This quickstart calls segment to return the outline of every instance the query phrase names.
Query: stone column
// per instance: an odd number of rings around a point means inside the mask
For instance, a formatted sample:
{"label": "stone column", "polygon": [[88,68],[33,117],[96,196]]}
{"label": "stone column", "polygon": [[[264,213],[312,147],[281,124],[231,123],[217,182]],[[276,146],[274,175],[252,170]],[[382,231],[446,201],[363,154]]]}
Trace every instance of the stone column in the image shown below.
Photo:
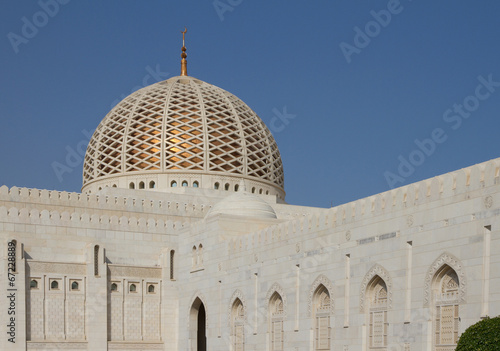
{"label": "stone column", "polygon": [[87,253],[86,257],[87,265],[87,273],[86,308],[86,335],[88,342],[88,350],[107,350],[108,334],[108,301],[107,296],[108,290],[107,286],[108,279],[107,264],[105,261],[105,250],[102,244],[94,243],[87,246]]}

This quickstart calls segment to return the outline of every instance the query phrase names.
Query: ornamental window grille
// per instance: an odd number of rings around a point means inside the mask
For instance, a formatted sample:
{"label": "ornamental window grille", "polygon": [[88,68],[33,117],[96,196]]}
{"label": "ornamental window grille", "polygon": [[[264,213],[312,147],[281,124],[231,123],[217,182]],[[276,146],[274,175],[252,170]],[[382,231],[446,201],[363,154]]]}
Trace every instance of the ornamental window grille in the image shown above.
{"label": "ornamental window grille", "polygon": [[139,184],[139,189],[145,189],[145,184],[142,180]]}
{"label": "ornamental window grille", "polygon": [[433,294],[435,313],[434,327],[435,337],[435,346],[434,350],[439,351],[445,351],[454,350],[458,341],[460,316],[459,315],[459,291],[460,285],[458,276],[452,268],[445,264],[436,274],[433,280]]}
{"label": "ornamental window grille", "polygon": [[177,182],[176,181],[172,181],[171,183],[171,187],[177,187]]}
{"label": "ornamental window grille", "polygon": [[131,182],[129,185],[129,189],[135,189],[135,183]]}
{"label": "ornamental window grille", "polygon": [[283,328],[284,312],[283,300],[279,293],[275,292],[271,297],[269,303],[269,322],[271,338],[270,337],[271,346],[271,351],[284,351],[284,332]]}
{"label": "ornamental window grille", "polygon": [[369,331],[368,335],[369,339],[369,346],[370,350],[386,350],[387,344],[388,324],[387,319],[388,307],[387,299],[388,295],[387,286],[384,280],[378,276],[375,276],[368,285],[366,297],[369,299],[369,307],[368,311],[369,315]]}
{"label": "ornamental window grille", "polygon": [[234,302],[231,311],[231,326],[233,342],[233,351],[244,351],[245,342],[244,329],[244,324],[245,314],[244,307],[240,299],[238,297]]}
{"label": "ornamental window grille", "polygon": [[324,285],[320,285],[316,290],[313,297],[314,304],[313,309],[314,314],[313,319],[315,324],[314,328],[315,338],[315,350],[319,351],[322,350],[330,350],[331,340],[331,326],[330,315],[331,307],[330,294]]}

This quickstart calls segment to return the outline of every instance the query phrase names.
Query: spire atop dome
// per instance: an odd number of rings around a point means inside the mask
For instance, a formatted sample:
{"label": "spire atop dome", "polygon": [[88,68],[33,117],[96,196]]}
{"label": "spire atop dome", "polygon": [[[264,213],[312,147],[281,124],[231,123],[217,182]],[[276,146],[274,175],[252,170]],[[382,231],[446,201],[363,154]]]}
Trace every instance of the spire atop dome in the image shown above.
{"label": "spire atop dome", "polygon": [[182,56],[181,65],[181,76],[187,76],[187,63],[186,56],[187,58],[185,43],[185,34],[187,33],[187,29],[185,26],[185,30],[180,32],[183,34],[183,42],[182,51],[181,58]]}

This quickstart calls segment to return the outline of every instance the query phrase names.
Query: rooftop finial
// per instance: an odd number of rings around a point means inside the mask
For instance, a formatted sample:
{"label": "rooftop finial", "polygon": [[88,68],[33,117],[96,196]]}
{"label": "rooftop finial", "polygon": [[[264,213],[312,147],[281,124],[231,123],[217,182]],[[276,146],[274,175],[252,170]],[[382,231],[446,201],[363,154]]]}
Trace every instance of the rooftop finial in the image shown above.
{"label": "rooftop finial", "polygon": [[182,51],[181,58],[182,56],[181,65],[181,76],[187,76],[187,65],[186,56],[187,58],[185,43],[185,34],[187,33],[187,29],[185,26],[185,30],[180,32],[183,34],[183,42]]}

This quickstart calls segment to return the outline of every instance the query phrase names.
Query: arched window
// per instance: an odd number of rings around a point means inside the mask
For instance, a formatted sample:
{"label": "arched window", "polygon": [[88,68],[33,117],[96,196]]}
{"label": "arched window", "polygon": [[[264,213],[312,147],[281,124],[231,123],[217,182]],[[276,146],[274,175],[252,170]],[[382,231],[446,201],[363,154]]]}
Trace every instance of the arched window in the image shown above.
{"label": "arched window", "polygon": [[94,274],[95,276],[99,276],[99,245],[95,245],[94,248]]}
{"label": "arched window", "polygon": [[150,284],[148,287],[148,293],[153,293],[155,292],[155,288],[153,284]]}
{"label": "arched window", "polygon": [[226,192],[227,191],[228,191],[230,186],[229,183],[226,183],[224,188]]}
{"label": "arched window", "polygon": [[315,350],[330,350],[331,338],[330,316],[331,306],[330,296],[329,292],[324,285],[321,284],[316,290],[313,296],[313,320],[315,324],[314,329],[314,336]]}
{"label": "arched window", "polygon": [[220,185],[217,181],[214,185],[214,189],[217,190],[218,190]]}
{"label": "arched window", "polygon": [[36,280],[31,280],[30,285],[30,289],[38,289],[38,281]]}
{"label": "arched window", "polygon": [[266,191],[266,195],[269,195],[269,191],[267,189]]}
{"label": "arched window", "polygon": [[118,186],[115,184],[113,184],[112,187],[115,188]]}
{"label": "arched window", "polygon": [[129,185],[129,189],[135,189],[135,183],[131,182]]}
{"label": "arched window", "polygon": [[198,260],[197,258],[198,264],[199,266],[203,265],[203,248],[202,244],[199,244],[198,251]]}
{"label": "arched window", "polygon": [[171,182],[171,187],[177,187],[177,183],[175,180]]}
{"label": "arched window", "polygon": [[176,251],[172,250],[170,252],[170,279],[173,280],[174,280],[174,256],[175,252]]}
{"label": "arched window", "polygon": [[237,183],[234,187],[234,191],[237,192],[239,188],[239,186]]}
{"label": "arched window", "polygon": [[198,181],[194,181],[193,183],[193,187],[196,188],[200,187],[199,186],[199,185]]}
{"label": "arched window", "polygon": [[233,346],[233,350],[244,351],[245,340],[244,331],[244,326],[245,314],[244,307],[240,299],[236,298],[232,306],[231,311],[231,333],[233,341],[232,340]]}
{"label": "arched window", "polygon": [[259,189],[259,194],[262,194],[263,190],[261,189]]}
{"label": "arched window", "polygon": [[188,182],[185,180],[183,180],[182,183],[182,187],[188,187]]}
{"label": "arched window", "polygon": [[72,282],[71,286],[71,290],[79,290],[79,286],[78,282],[74,281],[75,282]]}
{"label": "arched window", "polygon": [[50,286],[51,290],[58,290],[59,288],[59,283],[55,280],[52,281]]}
{"label": "arched window", "polygon": [[198,259],[197,250],[196,246],[193,246],[192,249],[192,267],[194,268],[198,266]]}
{"label": "arched window", "polygon": [[257,188],[253,187],[252,188],[251,192],[254,193],[255,193],[256,189]]}
{"label": "arched window", "polygon": [[118,291],[118,287],[116,283],[112,283],[110,288],[112,292],[114,292]]}
{"label": "arched window", "polygon": [[451,350],[455,349],[458,340],[459,326],[459,293],[460,283],[456,271],[449,266],[445,264],[441,269],[437,271],[434,277],[432,285],[432,295],[435,312],[434,328],[435,334],[435,350]]}
{"label": "arched window", "polygon": [[129,291],[132,292],[136,292],[136,288],[137,289],[135,284],[131,284],[129,288]]}
{"label": "arched window", "polygon": [[149,184],[149,188],[151,189],[156,188],[156,186],[155,181],[150,181]]}
{"label": "arched window", "polygon": [[369,341],[368,345],[370,350],[378,350],[387,346],[388,322],[387,316],[388,308],[387,299],[388,295],[387,286],[384,280],[377,275],[372,278],[367,286],[366,294],[367,304],[369,307],[367,310],[369,314],[369,330],[368,335]]}
{"label": "arched window", "polygon": [[282,298],[278,292],[275,292],[271,297],[269,303],[269,326],[271,338],[270,339],[271,346],[270,349],[272,351],[284,351],[284,332],[283,327],[284,311],[283,302]]}
{"label": "arched window", "polygon": [[139,189],[145,189],[145,184],[142,180],[139,184]]}

